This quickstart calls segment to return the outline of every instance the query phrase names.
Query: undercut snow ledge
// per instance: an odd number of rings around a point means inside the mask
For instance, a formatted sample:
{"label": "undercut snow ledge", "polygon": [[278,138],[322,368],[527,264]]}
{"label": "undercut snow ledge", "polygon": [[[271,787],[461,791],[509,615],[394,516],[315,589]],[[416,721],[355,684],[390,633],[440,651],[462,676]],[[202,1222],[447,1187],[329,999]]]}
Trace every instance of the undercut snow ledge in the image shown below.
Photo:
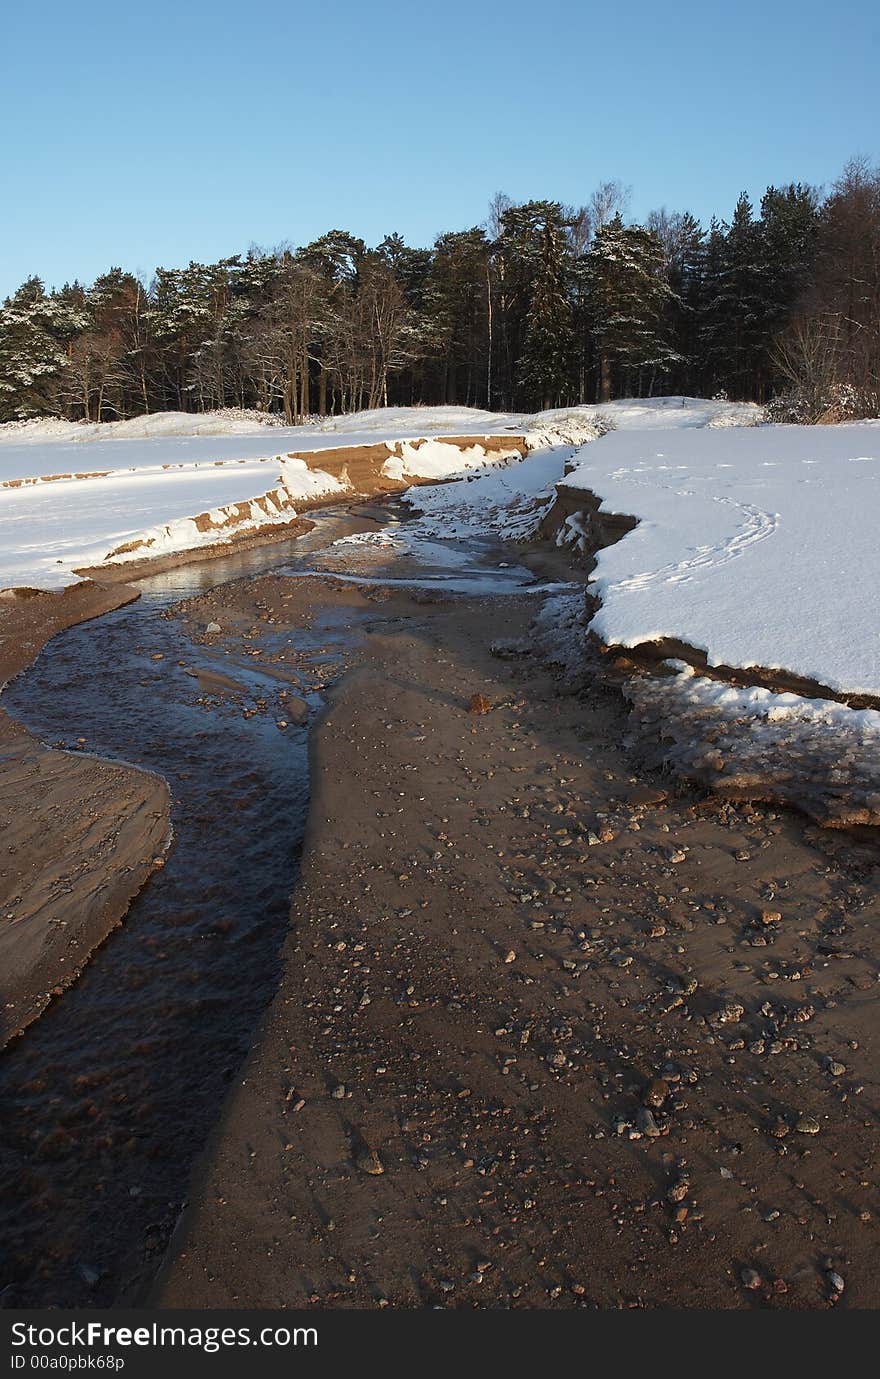
{"label": "undercut snow ledge", "polygon": [[880,587],[880,546],[876,534],[876,515],[880,508],[880,426],[774,427],[615,432],[588,448],[563,485],[569,508],[578,489],[584,491],[585,509],[597,494],[600,514],[630,514],[637,523],[619,542],[598,551],[592,587],[600,604],[591,628],[605,645],[629,648],[668,641],[704,651],[709,665],[789,673],[845,696],[880,697],[880,631],[877,610]]}
{"label": "undercut snow ledge", "polygon": [[632,723],[641,745],[652,739],[659,759],[679,773],[729,797],[781,801],[801,809],[826,828],[880,824],[880,712],[758,688],[734,688],[697,675],[687,666],[672,662],[677,674],[661,678],[642,676],[628,680],[623,689],[632,706]]}
{"label": "undercut snow ledge", "polygon": [[[522,460],[526,449],[525,438],[512,438],[499,442],[490,436],[479,440],[468,438],[432,438],[322,451],[312,454],[276,456],[274,461],[280,468],[280,486],[255,497],[222,505],[192,517],[184,517],[150,528],[106,553],[103,564],[119,564],[214,547],[281,525],[287,526],[298,516],[298,512],[339,497],[367,496],[415,481],[440,481],[458,473],[483,466]],[[316,466],[316,456],[335,471]]]}
{"label": "undercut snow ledge", "polygon": [[179,518],[146,530],[106,554],[105,563],[123,563],[228,543],[232,535],[237,537],[275,526],[288,524],[298,516],[295,504],[343,494],[346,486],[333,476],[319,469],[311,469],[303,459],[279,456],[275,458],[281,469],[281,482],[278,487],[253,498],[220,506],[192,517]]}

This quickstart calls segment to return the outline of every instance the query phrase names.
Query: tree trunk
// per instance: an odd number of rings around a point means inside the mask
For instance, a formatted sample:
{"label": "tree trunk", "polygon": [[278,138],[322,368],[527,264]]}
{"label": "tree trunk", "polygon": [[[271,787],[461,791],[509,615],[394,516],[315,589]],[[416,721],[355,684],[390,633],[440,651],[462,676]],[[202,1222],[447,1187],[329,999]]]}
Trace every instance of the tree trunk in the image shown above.
{"label": "tree trunk", "polygon": [[310,391],[309,362],[307,341],[304,336],[302,344],[300,367],[300,419],[304,419],[310,414]]}

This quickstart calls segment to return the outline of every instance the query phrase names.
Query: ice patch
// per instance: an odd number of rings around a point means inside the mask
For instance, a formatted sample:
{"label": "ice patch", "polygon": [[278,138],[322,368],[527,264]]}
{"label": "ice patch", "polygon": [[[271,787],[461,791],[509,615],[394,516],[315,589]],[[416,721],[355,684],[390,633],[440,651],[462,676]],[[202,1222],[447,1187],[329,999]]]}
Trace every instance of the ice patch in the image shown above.
{"label": "ice patch", "polygon": [[730,796],[779,801],[801,808],[824,825],[880,824],[880,711],[853,709],[837,702],[778,693],[762,688],[738,688],[698,675],[689,667],[674,661],[668,665],[678,673],[660,678],[645,676],[628,680],[624,691],[631,702],[634,736],[641,744],[652,743],[655,758],[685,776]]}

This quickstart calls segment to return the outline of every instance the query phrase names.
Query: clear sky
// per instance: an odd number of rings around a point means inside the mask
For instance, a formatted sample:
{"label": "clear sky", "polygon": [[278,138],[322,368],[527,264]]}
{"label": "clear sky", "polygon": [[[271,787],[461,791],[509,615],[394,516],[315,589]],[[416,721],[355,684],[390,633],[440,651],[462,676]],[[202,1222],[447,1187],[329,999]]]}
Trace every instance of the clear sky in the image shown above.
{"label": "clear sky", "polygon": [[17,0],[6,9],[0,44],[3,207],[0,216],[0,297],[36,272],[51,286],[76,278],[86,282],[114,263],[141,272],[288,242],[299,245],[336,226],[375,242],[394,229],[415,245],[484,220],[492,193],[582,203],[600,180],[617,179],[633,187],[629,213],[637,219],[656,206],[728,216],[741,189],[759,199],[766,184],[799,180],[828,184],[854,153],[880,162],[880,7],[875,0],[671,0],[602,0],[444,0],[312,0],[262,4],[208,0],[65,0]]}

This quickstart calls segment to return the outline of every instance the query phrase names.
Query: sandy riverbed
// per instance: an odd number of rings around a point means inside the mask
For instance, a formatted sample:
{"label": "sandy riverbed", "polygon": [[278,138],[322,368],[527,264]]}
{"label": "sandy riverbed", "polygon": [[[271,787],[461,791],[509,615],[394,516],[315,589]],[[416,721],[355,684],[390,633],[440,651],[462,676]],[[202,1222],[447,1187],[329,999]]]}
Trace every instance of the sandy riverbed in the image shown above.
{"label": "sandy riverbed", "polygon": [[[192,1201],[150,1302],[159,1306],[238,1306],[876,1306],[878,861],[876,842],[819,830],[794,813],[718,800],[643,770],[624,752],[625,708],[590,666],[575,690],[537,655],[492,656],[496,637],[529,638],[534,601],[515,597],[460,600],[265,577],[204,595],[188,607],[195,631],[210,620],[297,627],[316,605],[371,603],[368,639],[312,736],[313,791],[300,884],[293,897],[281,985],[193,1186]],[[467,711],[474,693],[491,703],[489,713]]]}
{"label": "sandy riverbed", "polygon": [[[94,949],[125,915],[130,903],[154,869],[165,848],[169,825],[169,794],[162,779],[130,767],[51,749],[37,741],[0,708],[0,831],[4,845],[0,873],[0,1047],[18,1033],[73,981]],[[87,582],[58,593],[21,591],[0,601],[0,686],[24,669],[56,633],[130,602],[137,594],[125,585],[109,589]]]}

